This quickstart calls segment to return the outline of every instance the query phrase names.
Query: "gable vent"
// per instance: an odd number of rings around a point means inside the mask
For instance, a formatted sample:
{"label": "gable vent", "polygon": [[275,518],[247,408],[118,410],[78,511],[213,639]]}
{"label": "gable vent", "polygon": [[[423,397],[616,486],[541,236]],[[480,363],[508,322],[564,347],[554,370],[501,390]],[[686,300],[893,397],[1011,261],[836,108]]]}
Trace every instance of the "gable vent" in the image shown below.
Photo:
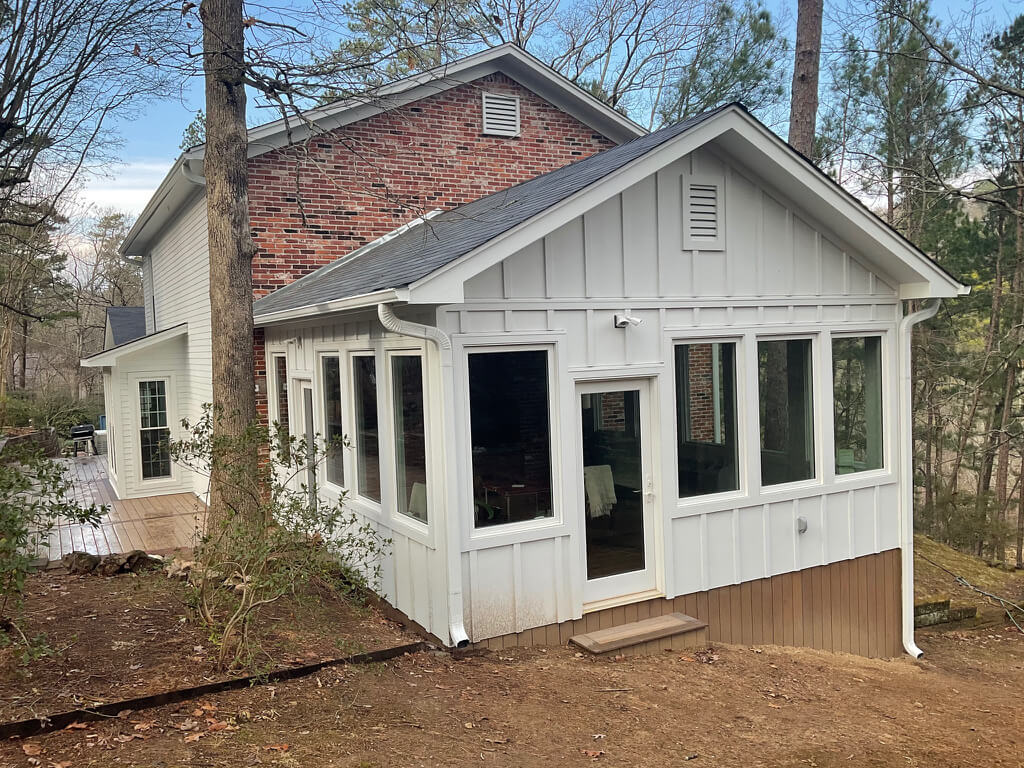
{"label": "gable vent", "polygon": [[684,219],[684,249],[724,250],[721,190],[719,183],[701,179],[686,178],[683,185]]}
{"label": "gable vent", "polygon": [[513,137],[520,135],[520,119],[519,100],[518,96],[510,95],[483,93],[483,134]]}

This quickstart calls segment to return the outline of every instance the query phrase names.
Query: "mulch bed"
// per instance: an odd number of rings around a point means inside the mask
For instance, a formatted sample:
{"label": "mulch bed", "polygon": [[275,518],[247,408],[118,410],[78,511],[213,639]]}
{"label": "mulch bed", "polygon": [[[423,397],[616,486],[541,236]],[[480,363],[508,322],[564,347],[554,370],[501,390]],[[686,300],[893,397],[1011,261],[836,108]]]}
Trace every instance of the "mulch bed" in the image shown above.
{"label": "mulch bed", "polygon": [[[0,721],[7,722],[218,681],[229,676],[215,672],[216,649],[200,625],[187,620],[186,587],[180,581],[168,579],[159,571],[137,576],[73,576],[56,570],[36,574],[29,580],[22,626],[28,637],[44,636],[49,653],[25,663],[18,658],[17,648],[0,649]],[[300,600],[282,599],[265,612],[270,628],[262,645],[268,655],[261,671],[310,663],[409,643],[421,639],[369,607],[354,605],[327,594],[312,594]]]}

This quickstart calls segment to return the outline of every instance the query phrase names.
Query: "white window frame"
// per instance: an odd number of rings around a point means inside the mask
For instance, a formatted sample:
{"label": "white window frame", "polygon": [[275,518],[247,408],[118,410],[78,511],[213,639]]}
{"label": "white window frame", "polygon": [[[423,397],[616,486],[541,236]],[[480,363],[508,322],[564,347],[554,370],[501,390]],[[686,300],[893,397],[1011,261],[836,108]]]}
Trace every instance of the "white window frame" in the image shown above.
{"label": "white window frame", "polygon": [[[749,409],[749,400],[746,396],[750,378],[746,350],[750,343],[749,336],[731,332],[720,334],[712,333],[690,336],[672,335],[669,340],[668,376],[670,383],[669,392],[674,423],[670,432],[671,448],[667,453],[672,459],[671,491],[665,498],[676,500],[677,509],[682,510],[736,500],[742,500],[749,496],[753,481],[750,474],[749,427],[751,416]],[[738,489],[688,497],[680,497],[678,491],[678,473],[679,457],[677,432],[679,423],[678,403],[676,389],[677,385],[674,354],[677,346],[708,344],[722,344],[731,343],[735,345],[735,393],[737,469]],[[756,422],[758,411],[754,410],[753,417]]]}
{"label": "white window frame", "polygon": [[[827,443],[831,452],[831,440],[826,441],[823,427],[822,402],[828,402],[830,412],[832,407],[831,375],[827,375],[823,369],[823,335],[821,331],[803,331],[795,329],[784,331],[760,331],[753,334],[753,341],[746,355],[751,373],[751,379],[747,388],[751,408],[750,431],[753,437],[751,448],[756,455],[756,461],[751,461],[751,483],[756,482],[760,496],[773,499],[799,489],[820,487],[826,483],[829,473],[824,451]],[[789,341],[809,339],[811,351],[810,357],[811,387],[811,436],[814,441],[812,455],[814,462],[814,475],[810,478],[770,485],[763,484],[761,465],[760,404],[758,343],[764,341]],[[829,354],[828,362],[831,369],[831,358]]]}
{"label": "white window frame", "polygon": [[328,446],[326,417],[327,413],[325,401],[326,389],[324,380],[323,361],[327,358],[337,358],[339,368],[339,394],[341,409],[343,439],[348,439],[347,420],[347,391],[343,366],[347,357],[340,350],[333,348],[316,349],[315,355],[314,404],[315,424],[319,429],[322,444],[317,449],[324,451],[324,460],[318,472],[318,479],[322,490],[332,491],[336,494],[347,493],[349,474],[348,450],[342,450],[342,471],[345,484],[340,485],[329,480],[327,476],[326,451]]}
{"label": "white window frame", "polygon": [[490,526],[480,527],[476,526],[475,511],[471,509],[469,522],[475,538],[481,538],[494,529],[499,529],[503,532],[510,532],[550,527],[553,521],[560,520],[562,515],[560,498],[556,491],[556,464],[560,457],[557,451],[558,443],[555,432],[557,394],[554,389],[556,382],[553,369],[554,365],[554,349],[552,344],[520,345],[508,346],[475,344],[465,347],[465,384],[466,421],[468,429],[465,442],[469,447],[469,494],[468,499],[473,500],[472,414],[470,401],[469,374],[469,355],[541,351],[545,353],[547,373],[547,378],[550,488],[552,511],[550,516],[515,522],[500,523]]}
{"label": "white window frame", "polygon": [[[372,509],[376,515],[380,514],[386,491],[386,460],[384,435],[388,428],[382,420],[382,413],[386,411],[382,394],[390,391],[390,381],[382,382],[381,371],[382,356],[373,349],[364,347],[348,349],[345,356],[347,367],[342,379],[347,382],[350,395],[348,399],[346,412],[351,426],[350,433],[350,445],[346,452],[349,456],[349,460],[346,464],[346,478],[351,478],[349,485],[350,498]],[[371,357],[374,361],[376,381],[378,438],[378,470],[381,500],[377,501],[360,493],[358,483],[360,465],[355,391],[354,360],[360,357]]]}
{"label": "white window frame", "polygon": [[[859,325],[853,328],[831,329],[822,341],[828,345],[827,364],[823,373],[827,378],[830,407],[827,414],[823,414],[823,428],[829,442],[828,449],[827,482],[839,487],[846,486],[880,485],[895,479],[897,459],[893,441],[890,436],[896,430],[897,424],[896,404],[898,396],[894,378],[897,367],[894,358],[895,350],[889,325]],[[882,468],[842,474],[835,473],[835,440],[834,405],[831,400],[834,389],[832,350],[831,340],[838,338],[862,338],[869,336],[880,337],[881,341],[882,453]]]}
{"label": "white window frame", "polygon": [[[423,347],[398,346],[386,348],[383,353],[386,377],[382,382],[378,371],[378,423],[379,433],[388,437],[379,444],[382,458],[388,457],[387,461],[382,461],[381,483],[382,487],[382,502],[389,501],[387,519],[393,529],[429,546],[433,545],[434,520],[437,514],[436,506],[433,502],[439,484],[436,480],[433,437],[431,421],[435,416],[431,389],[428,383],[430,358]],[[426,449],[425,465],[427,484],[427,518],[425,522],[400,512],[397,467],[398,436],[395,429],[394,372],[393,363],[394,357],[419,357],[421,361],[421,383],[424,407],[424,438]],[[381,402],[381,384],[387,397]],[[384,430],[380,430],[381,418],[386,419]],[[385,482],[388,488],[385,492]]]}
{"label": "white window frame", "polygon": [[170,473],[164,476],[144,478],[142,473],[141,418],[142,412],[139,385],[144,382],[164,381],[167,424],[169,439],[174,439],[174,426],[177,422],[176,407],[174,400],[176,396],[176,378],[173,373],[157,372],[141,372],[131,377],[130,389],[134,403],[134,426],[135,455],[139,463],[135,479],[138,487],[155,488],[176,484],[179,478],[175,462],[170,460]]}
{"label": "white window frame", "polygon": [[[562,346],[567,336],[563,331],[553,332],[510,332],[453,336],[453,347],[456,402],[465,405],[456,409],[457,454],[453,457],[460,469],[458,497],[466,501],[457,512],[464,552],[502,545],[522,543],[568,535],[577,533],[575,524],[568,521],[565,510],[575,508],[571,499],[566,499],[567,482],[566,467],[573,467],[574,457],[567,452],[563,414],[574,414],[574,385],[571,377],[563,368],[565,357]],[[551,444],[552,496],[553,515],[549,517],[477,528],[472,503],[473,499],[471,419],[469,405],[468,355],[477,353],[546,350],[548,354],[549,426]]]}

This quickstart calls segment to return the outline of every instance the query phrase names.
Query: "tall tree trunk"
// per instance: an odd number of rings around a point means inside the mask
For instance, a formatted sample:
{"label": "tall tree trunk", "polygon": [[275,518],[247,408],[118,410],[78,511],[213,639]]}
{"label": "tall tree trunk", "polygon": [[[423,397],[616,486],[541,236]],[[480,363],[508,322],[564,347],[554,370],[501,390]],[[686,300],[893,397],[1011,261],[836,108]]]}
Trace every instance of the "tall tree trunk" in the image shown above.
{"label": "tall tree trunk", "polygon": [[27,377],[27,357],[29,329],[29,322],[28,318],[22,318],[21,325],[20,359],[19,364],[19,388],[24,391],[27,387],[26,383]]}
{"label": "tall tree trunk", "polygon": [[810,159],[813,155],[813,151],[818,103],[818,92],[822,23],[823,0],[799,0],[794,71],[792,80],[789,137],[789,144]]}
{"label": "tall tree trunk", "polygon": [[13,347],[12,328],[14,321],[14,313],[7,310],[0,310],[0,360],[0,433],[6,425],[8,386],[8,377],[10,373],[10,367]]}
{"label": "tall tree trunk", "polygon": [[257,498],[258,467],[256,447],[229,438],[242,436],[256,418],[253,324],[252,261],[256,251],[249,219],[243,5],[242,0],[201,0],[200,13],[204,28],[204,63],[206,107],[206,145],[205,164],[210,270],[211,323],[215,330],[212,342],[213,372],[214,438],[220,449],[212,469],[210,506],[213,521],[233,513],[250,514]]}

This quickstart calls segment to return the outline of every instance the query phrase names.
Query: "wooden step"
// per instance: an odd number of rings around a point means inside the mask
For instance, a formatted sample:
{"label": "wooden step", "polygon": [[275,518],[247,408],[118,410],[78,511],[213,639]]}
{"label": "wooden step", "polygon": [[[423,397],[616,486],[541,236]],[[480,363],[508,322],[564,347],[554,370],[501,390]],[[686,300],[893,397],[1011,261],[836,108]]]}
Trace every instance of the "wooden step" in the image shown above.
{"label": "wooden step", "polygon": [[707,642],[706,622],[681,613],[671,613],[571,637],[568,642],[594,654],[602,654],[625,649],[635,649],[641,652],[650,652],[660,649],[693,648]]}

